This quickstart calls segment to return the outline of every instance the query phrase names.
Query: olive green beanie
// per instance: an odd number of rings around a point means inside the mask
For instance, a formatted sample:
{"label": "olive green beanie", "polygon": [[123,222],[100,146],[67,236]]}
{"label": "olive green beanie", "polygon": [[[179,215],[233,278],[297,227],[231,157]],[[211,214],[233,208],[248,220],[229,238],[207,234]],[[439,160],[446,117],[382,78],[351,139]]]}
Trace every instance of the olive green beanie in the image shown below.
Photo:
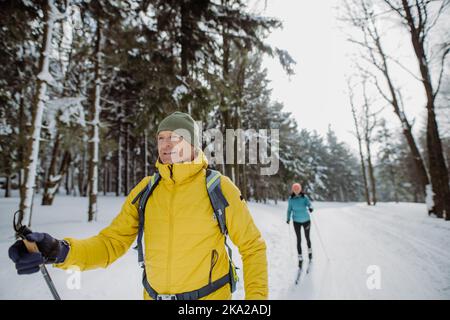
{"label": "olive green beanie", "polygon": [[164,118],[158,126],[157,135],[162,131],[174,131],[188,141],[192,145],[196,147],[199,145],[199,129],[197,124],[194,120],[189,114],[177,111]]}

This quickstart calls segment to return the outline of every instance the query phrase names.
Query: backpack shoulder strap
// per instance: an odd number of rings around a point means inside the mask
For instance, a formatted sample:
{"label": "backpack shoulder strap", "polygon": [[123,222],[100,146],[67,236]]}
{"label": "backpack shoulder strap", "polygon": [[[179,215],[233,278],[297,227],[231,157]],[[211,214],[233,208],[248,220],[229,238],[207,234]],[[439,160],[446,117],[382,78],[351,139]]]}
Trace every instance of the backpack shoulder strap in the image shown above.
{"label": "backpack shoulder strap", "polygon": [[138,210],[139,216],[139,221],[137,242],[138,258],[139,265],[144,268],[144,258],[142,242],[144,228],[145,216],[145,210],[146,204],[149,198],[160,181],[161,177],[158,171],[156,171],[149,181],[149,182],[145,188],[139,192],[139,194],[133,199],[132,204],[134,204],[139,200]]}
{"label": "backpack shoulder strap", "polygon": [[132,201],[132,204],[135,204],[143,195],[146,191],[154,185],[156,186],[160,179],[160,175],[158,171],[156,171],[154,175],[151,176],[148,183],[136,196]]}
{"label": "backpack shoulder strap", "polygon": [[210,169],[206,169],[206,181],[207,189],[211,204],[213,208],[215,218],[218,222],[221,232],[224,236],[225,242],[225,246],[227,247],[229,262],[229,277],[231,292],[234,292],[236,289],[236,284],[238,280],[238,276],[236,270],[237,268],[234,263],[232,257],[232,250],[227,242],[228,230],[226,224],[225,208],[229,206],[228,202],[223,194],[220,183],[221,172]]}
{"label": "backpack shoulder strap", "polygon": [[229,205],[227,201],[222,192],[220,182],[221,173],[218,171],[210,169],[206,169],[206,184],[208,193],[215,217],[218,222],[220,229],[221,233],[227,236],[228,232],[226,224],[225,212],[225,208]]}

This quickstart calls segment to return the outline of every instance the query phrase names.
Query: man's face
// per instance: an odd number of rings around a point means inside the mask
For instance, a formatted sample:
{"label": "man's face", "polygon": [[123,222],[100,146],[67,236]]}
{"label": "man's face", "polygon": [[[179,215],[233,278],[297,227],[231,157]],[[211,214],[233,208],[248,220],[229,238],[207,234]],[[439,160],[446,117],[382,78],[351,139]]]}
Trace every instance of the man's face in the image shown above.
{"label": "man's face", "polygon": [[194,157],[194,150],[193,146],[179,135],[173,131],[161,131],[158,135],[157,139],[158,145],[158,150],[160,161],[164,164],[168,164],[179,163],[188,161],[192,161]]}

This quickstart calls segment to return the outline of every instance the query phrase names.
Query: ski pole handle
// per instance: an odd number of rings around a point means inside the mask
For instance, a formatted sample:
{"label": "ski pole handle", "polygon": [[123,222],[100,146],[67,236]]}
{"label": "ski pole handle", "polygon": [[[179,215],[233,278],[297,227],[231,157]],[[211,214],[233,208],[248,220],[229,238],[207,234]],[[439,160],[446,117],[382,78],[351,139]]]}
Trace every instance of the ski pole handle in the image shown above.
{"label": "ski pole handle", "polygon": [[39,252],[39,249],[36,243],[37,242],[28,241],[26,237],[25,238],[26,235],[32,233],[31,229],[26,226],[24,226],[20,224],[16,224],[16,217],[17,211],[14,215],[14,229],[16,232],[17,236],[18,236],[23,239],[22,240],[29,253],[32,253]]}
{"label": "ski pole handle", "polygon": [[[33,242],[26,239],[26,235],[32,233],[31,229],[26,226],[22,225],[21,223],[16,220],[18,214],[22,212],[19,210],[14,213],[13,222],[13,227],[15,231],[17,236],[21,238],[29,253],[35,253],[40,252],[36,242]],[[44,263],[39,266],[42,274],[46,283],[50,290],[52,295],[55,300],[61,300],[56,288]]]}
{"label": "ski pole handle", "polygon": [[[61,300],[61,299],[54,284],[46,267],[44,263],[39,266],[39,267],[42,274],[46,283],[49,288],[54,299],[55,300]],[[25,226],[24,231],[24,232],[20,234],[25,245],[29,253],[36,253],[40,252],[36,243],[28,240],[25,237],[26,234],[31,233],[31,230]]]}
{"label": "ski pole handle", "polygon": [[23,241],[29,253],[35,253],[39,252],[39,250],[37,244],[34,242],[29,241],[25,239],[23,239]]}
{"label": "ski pole handle", "polygon": [[26,226],[21,226],[17,229],[16,230],[17,234],[21,239],[22,237],[23,242],[25,245],[29,253],[35,253],[40,252],[36,243],[28,240],[26,239],[26,235],[32,233],[31,229],[30,229]]}

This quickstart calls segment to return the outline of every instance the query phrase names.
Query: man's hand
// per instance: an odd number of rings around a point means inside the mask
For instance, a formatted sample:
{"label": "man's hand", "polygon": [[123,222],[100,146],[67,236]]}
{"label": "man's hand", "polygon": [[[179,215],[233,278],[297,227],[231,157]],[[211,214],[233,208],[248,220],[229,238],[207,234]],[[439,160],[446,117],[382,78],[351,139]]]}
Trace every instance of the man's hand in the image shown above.
{"label": "man's hand", "polygon": [[310,207],[309,210],[310,214],[311,213],[315,210],[314,209]]}
{"label": "man's hand", "polygon": [[290,224],[290,221],[288,220],[285,222],[288,224]]}
{"label": "man's hand", "polygon": [[8,252],[11,260],[15,263],[18,274],[29,274],[38,272],[41,264],[46,263],[60,263],[64,261],[69,251],[69,245],[64,241],[58,240],[46,233],[41,233],[33,232],[26,235],[25,237],[27,241],[36,243],[36,244],[40,252],[29,252],[23,240],[18,240],[10,247]]}

